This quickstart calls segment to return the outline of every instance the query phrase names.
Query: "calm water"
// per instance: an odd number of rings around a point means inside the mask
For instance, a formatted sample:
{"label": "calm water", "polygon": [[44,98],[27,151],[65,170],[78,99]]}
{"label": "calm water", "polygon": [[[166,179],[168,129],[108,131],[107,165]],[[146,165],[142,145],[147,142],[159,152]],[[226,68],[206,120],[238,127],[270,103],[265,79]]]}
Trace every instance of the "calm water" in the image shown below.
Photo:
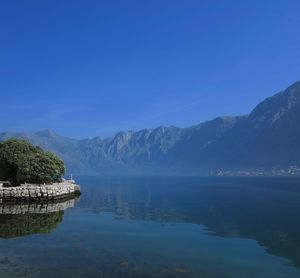
{"label": "calm water", "polygon": [[0,204],[0,277],[175,277],[195,277],[199,278],[214,277],[268,277],[300,277],[300,179],[244,178],[177,178],[171,177],[159,178],[155,177],[115,178],[84,177],[76,179],[81,184],[83,193],[80,200],[66,202],[55,206],[26,205],[18,206]]}

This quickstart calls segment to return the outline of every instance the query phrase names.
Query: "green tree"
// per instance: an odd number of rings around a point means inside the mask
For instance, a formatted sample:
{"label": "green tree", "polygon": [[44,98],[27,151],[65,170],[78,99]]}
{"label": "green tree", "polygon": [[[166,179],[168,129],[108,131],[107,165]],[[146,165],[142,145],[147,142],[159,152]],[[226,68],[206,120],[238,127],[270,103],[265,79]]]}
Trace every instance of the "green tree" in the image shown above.
{"label": "green tree", "polygon": [[30,183],[48,183],[60,181],[59,180],[64,171],[64,165],[63,161],[58,158],[57,156],[49,152],[40,152],[23,157],[18,164],[17,179],[19,183],[29,182]]}
{"label": "green tree", "polygon": [[3,142],[0,143],[0,167],[1,179],[9,180],[13,183],[16,183],[17,181],[18,162],[25,156],[35,152],[36,150],[30,143],[24,140],[10,139],[10,140]]}
{"label": "green tree", "polygon": [[26,182],[31,183],[50,183],[58,181],[65,171],[64,162],[57,156],[50,152],[45,152],[39,147],[34,147],[28,142],[24,140],[11,139],[0,143],[0,179],[10,180],[14,184],[18,184]]}

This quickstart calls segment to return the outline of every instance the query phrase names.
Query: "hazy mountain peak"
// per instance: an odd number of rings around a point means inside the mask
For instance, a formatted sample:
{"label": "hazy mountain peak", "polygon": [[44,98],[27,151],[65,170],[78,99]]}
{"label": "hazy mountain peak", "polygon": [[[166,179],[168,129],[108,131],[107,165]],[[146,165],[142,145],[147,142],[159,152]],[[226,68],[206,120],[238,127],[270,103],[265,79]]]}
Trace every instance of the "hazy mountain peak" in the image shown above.
{"label": "hazy mountain peak", "polygon": [[300,81],[296,81],[296,82],[289,86],[286,90],[286,91],[291,90],[297,89],[298,91],[300,88]]}
{"label": "hazy mountain peak", "polygon": [[283,91],[278,93],[273,96],[266,99],[256,106],[250,115],[250,119],[256,123],[256,125],[264,124],[264,125],[268,124],[272,124],[280,119],[288,112],[300,103],[300,81],[298,81],[293,84]]}
{"label": "hazy mountain peak", "polygon": [[118,139],[117,140],[119,139],[126,140],[130,139],[133,134],[133,131],[129,130],[130,131],[122,131],[117,133],[114,137],[114,139]]}
{"label": "hazy mountain peak", "polygon": [[283,95],[287,98],[286,102],[288,110],[289,109],[290,109],[295,105],[300,102],[300,81],[298,81],[286,89],[283,93]]}
{"label": "hazy mountain peak", "polygon": [[0,137],[4,139],[5,140],[9,139],[10,138],[22,138],[28,136],[28,133],[16,132],[2,132],[1,134],[0,132]]}
{"label": "hazy mountain peak", "polygon": [[35,135],[43,137],[56,137],[60,135],[57,135],[54,131],[49,129],[44,129],[46,130],[42,130],[35,133]]}

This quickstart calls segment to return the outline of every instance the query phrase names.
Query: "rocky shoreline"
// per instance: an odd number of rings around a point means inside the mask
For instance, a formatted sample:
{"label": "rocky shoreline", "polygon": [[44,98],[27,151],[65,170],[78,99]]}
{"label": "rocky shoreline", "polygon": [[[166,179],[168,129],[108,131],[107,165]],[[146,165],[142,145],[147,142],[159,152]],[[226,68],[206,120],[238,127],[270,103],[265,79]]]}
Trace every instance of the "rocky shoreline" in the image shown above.
{"label": "rocky shoreline", "polygon": [[0,185],[0,203],[4,201],[19,202],[29,201],[32,202],[55,201],[72,198],[81,194],[80,186],[76,184],[67,182],[61,182],[63,183],[45,184],[40,185],[36,184],[23,184],[19,186],[13,187],[4,187]]}

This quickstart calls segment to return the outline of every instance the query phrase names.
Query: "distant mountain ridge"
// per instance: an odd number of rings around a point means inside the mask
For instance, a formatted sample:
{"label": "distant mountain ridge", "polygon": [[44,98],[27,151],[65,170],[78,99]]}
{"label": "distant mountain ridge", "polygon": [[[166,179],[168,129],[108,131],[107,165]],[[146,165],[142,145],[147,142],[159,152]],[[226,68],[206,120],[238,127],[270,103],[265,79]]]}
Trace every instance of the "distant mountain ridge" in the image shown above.
{"label": "distant mountain ridge", "polygon": [[45,149],[53,151],[59,155],[66,163],[68,171],[79,174],[101,174],[106,175],[129,174],[169,175],[184,174],[204,174],[217,173],[221,170],[238,170],[254,168],[270,168],[279,167],[284,168],[294,165],[300,165],[300,82],[296,82],[285,90],[273,96],[266,99],[255,107],[249,115],[236,117],[220,117],[187,128],[169,127],[159,127],[155,129],[146,129],[135,132],[131,131],[121,132],[110,138],[102,139],[98,137],[80,140],[63,137],[50,130],[46,130],[35,133],[4,132],[0,134],[0,141],[6,140],[10,138],[22,138]]}

